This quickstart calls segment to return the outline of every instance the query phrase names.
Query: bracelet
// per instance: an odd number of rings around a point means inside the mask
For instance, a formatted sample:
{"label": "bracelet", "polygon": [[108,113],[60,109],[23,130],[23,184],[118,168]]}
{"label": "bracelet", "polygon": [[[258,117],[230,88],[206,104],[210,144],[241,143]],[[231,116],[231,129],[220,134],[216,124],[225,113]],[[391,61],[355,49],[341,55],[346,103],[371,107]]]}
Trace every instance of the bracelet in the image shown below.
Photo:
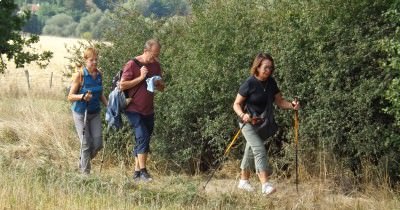
{"label": "bracelet", "polygon": [[241,119],[242,118],[244,118],[242,117],[246,114],[244,112],[239,115]]}

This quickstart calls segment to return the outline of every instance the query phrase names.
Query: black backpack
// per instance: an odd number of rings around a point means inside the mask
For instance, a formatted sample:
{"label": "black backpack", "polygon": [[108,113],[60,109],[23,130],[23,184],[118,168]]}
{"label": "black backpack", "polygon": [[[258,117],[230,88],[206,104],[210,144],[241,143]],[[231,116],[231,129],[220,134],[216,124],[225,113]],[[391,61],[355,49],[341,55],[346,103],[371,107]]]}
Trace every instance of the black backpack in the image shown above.
{"label": "black backpack", "polygon": [[[122,77],[123,69],[119,70],[113,78],[112,81],[111,87],[111,91],[115,89],[118,85]],[[129,60],[133,60],[136,64],[137,65],[141,68],[143,65],[142,63],[135,58]]]}

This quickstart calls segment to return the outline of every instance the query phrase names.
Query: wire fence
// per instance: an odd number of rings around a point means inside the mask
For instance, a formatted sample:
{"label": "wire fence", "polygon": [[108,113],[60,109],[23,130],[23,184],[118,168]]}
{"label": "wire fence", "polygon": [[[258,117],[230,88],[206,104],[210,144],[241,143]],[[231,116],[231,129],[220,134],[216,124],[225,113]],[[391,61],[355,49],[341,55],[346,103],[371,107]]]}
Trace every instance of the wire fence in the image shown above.
{"label": "wire fence", "polygon": [[26,69],[7,73],[0,76],[0,87],[3,89],[10,89],[8,88],[23,90],[47,89],[52,90],[50,89],[57,90],[63,90],[69,85],[71,81],[70,77],[64,76],[62,72],[48,71],[36,71],[38,70],[30,71]]}

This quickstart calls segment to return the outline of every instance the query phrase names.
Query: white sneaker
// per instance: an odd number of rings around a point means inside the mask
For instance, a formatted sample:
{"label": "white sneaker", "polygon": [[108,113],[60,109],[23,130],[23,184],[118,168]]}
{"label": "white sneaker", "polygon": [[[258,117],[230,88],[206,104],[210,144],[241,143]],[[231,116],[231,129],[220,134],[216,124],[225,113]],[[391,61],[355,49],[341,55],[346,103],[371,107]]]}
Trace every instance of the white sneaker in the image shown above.
{"label": "white sneaker", "polygon": [[240,180],[238,186],[238,188],[249,192],[253,192],[255,190],[253,186],[251,186],[250,182],[247,180]]}
{"label": "white sneaker", "polygon": [[276,188],[273,187],[271,183],[267,182],[263,184],[262,187],[262,191],[263,195],[269,195],[275,192],[276,192]]}

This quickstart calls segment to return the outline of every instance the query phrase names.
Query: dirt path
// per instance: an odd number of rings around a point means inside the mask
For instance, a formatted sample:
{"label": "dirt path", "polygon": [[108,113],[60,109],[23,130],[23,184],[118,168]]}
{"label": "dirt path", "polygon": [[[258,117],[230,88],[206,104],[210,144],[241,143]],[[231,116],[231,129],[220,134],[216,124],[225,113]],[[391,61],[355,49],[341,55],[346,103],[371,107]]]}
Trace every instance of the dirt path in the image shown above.
{"label": "dirt path", "polygon": [[[207,185],[205,189],[206,193],[211,194],[212,194],[231,193],[235,191],[237,191],[236,184],[237,186],[238,181],[234,179],[217,179],[219,180],[213,179],[215,180],[211,180]],[[201,187],[203,187],[202,185]]]}
{"label": "dirt path", "polygon": [[[287,197],[300,198],[306,196],[307,198],[310,194],[315,194],[315,190],[320,192],[322,194],[328,193],[329,189],[323,188],[317,189],[315,185],[310,185],[309,183],[304,185],[300,183],[298,187],[299,189],[299,193],[297,193],[295,184],[289,180],[284,182],[278,182],[271,180],[274,186],[278,190],[273,194],[267,197],[269,197],[280,200],[281,199],[287,199]],[[240,194],[244,193],[250,195],[258,196],[262,196],[261,191],[261,184],[256,180],[251,179],[250,181],[253,187],[255,187],[255,192],[246,192],[241,190],[237,188],[238,179],[213,179],[207,184],[205,191],[208,195],[223,194]]]}

